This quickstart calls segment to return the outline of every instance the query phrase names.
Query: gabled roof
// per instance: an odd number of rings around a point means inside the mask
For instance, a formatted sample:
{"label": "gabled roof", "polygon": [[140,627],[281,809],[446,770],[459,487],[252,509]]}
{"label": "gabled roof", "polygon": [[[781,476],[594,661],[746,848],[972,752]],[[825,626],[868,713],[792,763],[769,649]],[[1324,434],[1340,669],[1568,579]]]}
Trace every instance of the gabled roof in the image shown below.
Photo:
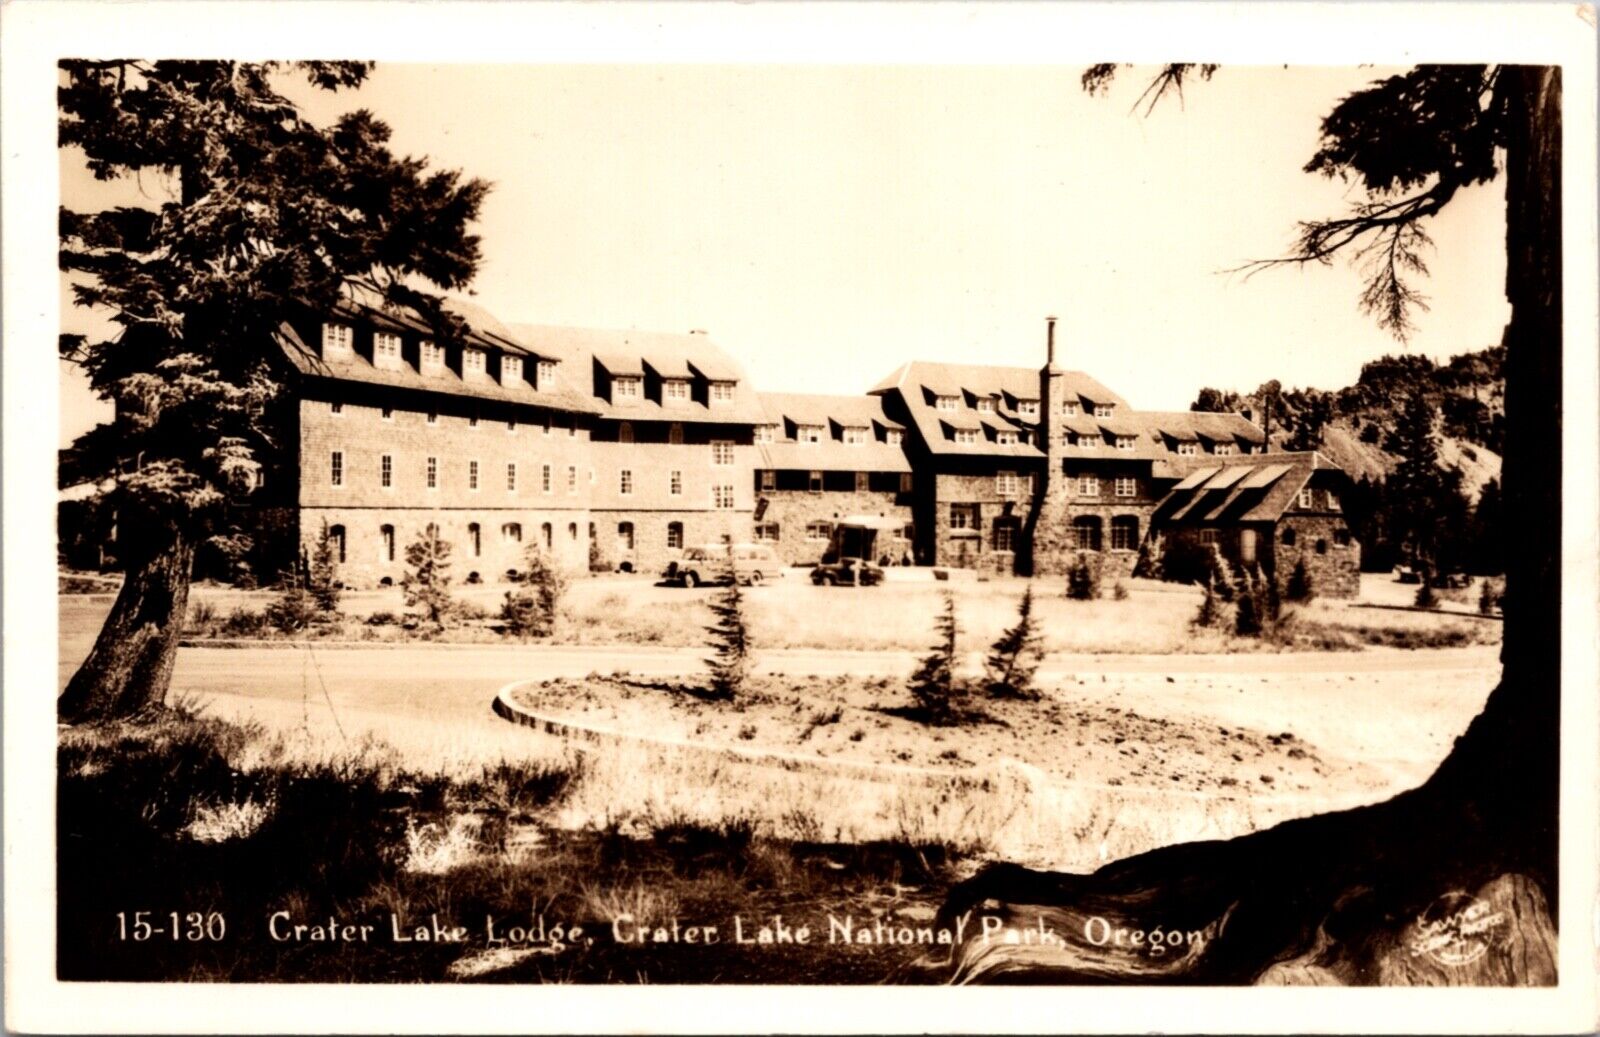
{"label": "gabled roof", "polygon": [[884,428],[901,429],[903,425],[885,416],[881,397],[866,395],[860,396],[761,392],[757,394],[770,423],[781,424],[785,418],[798,424],[825,426],[831,424],[860,427],[877,425]]}
{"label": "gabled roof", "polygon": [[1315,451],[1228,456],[1188,457],[1175,460],[1174,467],[1187,469],[1183,479],[1155,506],[1154,521],[1181,524],[1214,524],[1228,522],[1278,521],[1317,471],[1343,472],[1339,467]]}
{"label": "gabled roof", "polygon": [[1235,439],[1258,445],[1265,443],[1265,436],[1262,430],[1240,414],[1184,411],[1176,412],[1140,411],[1137,416],[1147,429],[1153,433],[1158,432],[1176,440],[1198,440],[1202,438],[1214,441]]}
{"label": "gabled roof", "polygon": [[[757,443],[760,468],[819,471],[911,472],[903,446],[892,446],[879,438],[886,430],[904,427],[884,415],[881,398],[873,396],[841,396],[806,394],[758,393],[768,423],[776,426],[776,442]],[[790,424],[821,427],[825,438],[819,443],[804,443],[788,438]],[[841,430],[846,427],[869,428],[868,442],[861,444],[844,443]]]}
{"label": "gabled roof", "polygon": [[[692,423],[761,423],[765,414],[743,371],[710,337],[702,334],[679,334],[647,331],[594,329],[516,323],[510,329],[534,352],[561,360],[561,371],[604,417],[630,421],[651,420]],[[596,362],[613,374],[642,374],[646,365],[667,377],[698,377],[712,381],[733,381],[733,402],[712,408],[694,399],[664,408],[658,401],[643,398],[621,407],[595,395],[594,368]]]}

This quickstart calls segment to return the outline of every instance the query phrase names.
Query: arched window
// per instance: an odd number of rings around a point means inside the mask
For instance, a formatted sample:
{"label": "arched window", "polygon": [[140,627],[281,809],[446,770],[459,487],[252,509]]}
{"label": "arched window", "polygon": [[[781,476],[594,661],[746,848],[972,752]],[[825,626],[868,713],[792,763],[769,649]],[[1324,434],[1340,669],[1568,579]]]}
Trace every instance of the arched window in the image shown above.
{"label": "arched window", "polygon": [[617,544],[619,549],[623,551],[631,551],[634,547],[634,526],[632,522],[620,522],[617,528]]}
{"label": "arched window", "polygon": [[1139,519],[1135,516],[1122,515],[1111,518],[1112,550],[1137,550],[1139,543]]}
{"label": "arched window", "polygon": [[683,545],[683,524],[679,522],[668,522],[666,536],[666,546],[670,549],[681,549]]}
{"label": "arched window", "polygon": [[631,422],[624,421],[619,425],[618,434],[618,443],[634,443],[634,430]]}
{"label": "arched window", "polygon": [[395,561],[395,528],[391,525],[386,524],[380,527],[381,560],[389,562]]}
{"label": "arched window", "polygon": [[343,564],[346,560],[346,540],[345,527],[341,525],[329,526],[327,536],[332,545],[332,552],[337,562]]}
{"label": "arched window", "polygon": [[597,527],[595,523],[592,522],[588,524],[588,538],[591,542],[597,539]]}
{"label": "arched window", "polygon": [[569,523],[568,527],[569,539],[575,542],[578,536],[578,528],[576,523]]}
{"label": "arched window", "polygon": [[424,535],[430,539],[438,539],[440,531],[439,526],[435,523],[428,523],[425,528]]}
{"label": "arched window", "polygon": [[520,523],[506,523],[502,525],[502,536],[505,541],[519,543],[522,541],[522,529]]}
{"label": "arched window", "polygon": [[1098,516],[1079,516],[1073,519],[1073,529],[1075,546],[1078,550],[1091,551],[1100,551],[1102,547],[1102,522]]}
{"label": "arched window", "polygon": [[477,523],[472,523],[467,526],[468,538],[470,543],[472,555],[476,557],[481,555],[481,526]]}
{"label": "arched window", "polygon": [[553,528],[551,523],[546,522],[542,524],[541,529],[542,543],[545,548],[549,549],[553,547]]}

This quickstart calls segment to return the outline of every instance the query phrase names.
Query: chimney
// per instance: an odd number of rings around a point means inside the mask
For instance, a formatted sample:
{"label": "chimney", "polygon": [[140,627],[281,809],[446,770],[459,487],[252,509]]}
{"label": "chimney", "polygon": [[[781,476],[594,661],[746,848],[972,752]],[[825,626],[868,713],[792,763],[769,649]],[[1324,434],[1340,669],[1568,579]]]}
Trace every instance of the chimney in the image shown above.
{"label": "chimney", "polygon": [[1056,316],[1047,316],[1046,320],[1047,326],[1047,366],[1053,367],[1055,364],[1055,336]]}

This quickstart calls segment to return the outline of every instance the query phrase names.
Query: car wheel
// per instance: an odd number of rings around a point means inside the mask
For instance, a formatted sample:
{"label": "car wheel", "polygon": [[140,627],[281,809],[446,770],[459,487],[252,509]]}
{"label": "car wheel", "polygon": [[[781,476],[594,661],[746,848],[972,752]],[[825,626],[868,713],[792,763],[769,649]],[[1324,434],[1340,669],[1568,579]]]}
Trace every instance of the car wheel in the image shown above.
{"label": "car wheel", "polygon": [[684,573],[683,578],[684,586],[689,589],[693,589],[697,587],[700,581],[697,574],[692,570]]}
{"label": "car wheel", "polygon": [[763,574],[758,570],[752,572],[749,577],[749,582],[751,586],[759,586],[763,581]]}

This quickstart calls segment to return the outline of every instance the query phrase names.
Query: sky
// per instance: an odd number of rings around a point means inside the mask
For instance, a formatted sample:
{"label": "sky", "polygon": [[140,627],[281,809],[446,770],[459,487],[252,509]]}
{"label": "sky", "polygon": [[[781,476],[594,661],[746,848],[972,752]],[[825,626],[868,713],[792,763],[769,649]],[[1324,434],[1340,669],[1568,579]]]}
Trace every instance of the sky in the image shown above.
{"label": "sky", "polygon": [[[759,390],[859,394],[909,358],[1036,366],[1044,360],[1044,317],[1057,315],[1059,361],[1105,382],[1140,409],[1185,409],[1201,386],[1248,390],[1273,377],[1287,386],[1343,387],[1365,361],[1404,349],[1440,358],[1498,343],[1505,321],[1502,183],[1463,191],[1428,228],[1436,245],[1422,289],[1432,305],[1404,347],[1357,310],[1361,278],[1347,263],[1269,270],[1247,280],[1226,270],[1286,251],[1298,220],[1336,215],[1360,192],[1301,170],[1316,148],[1320,119],[1337,100],[1391,69],[1227,67],[1147,115],[1130,111],[1150,71],[1124,69],[1108,97],[1089,98],[1078,85],[1083,66],[557,66],[380,64],[362,89],[331,95],[295,90],[314,119],[365,106],[393,127],[393,149],[493,182],[476,229],[484,243],[474,296],[505,321],[673,331],[704,329],[741,363]],[[67,206],[160,193],[157,185],[96,185],[69,154],[62,156],[62,199]],[[73,370],[62,365],[62,445],[106,414]],[[65,331],[94,325],[62,295]]]}

